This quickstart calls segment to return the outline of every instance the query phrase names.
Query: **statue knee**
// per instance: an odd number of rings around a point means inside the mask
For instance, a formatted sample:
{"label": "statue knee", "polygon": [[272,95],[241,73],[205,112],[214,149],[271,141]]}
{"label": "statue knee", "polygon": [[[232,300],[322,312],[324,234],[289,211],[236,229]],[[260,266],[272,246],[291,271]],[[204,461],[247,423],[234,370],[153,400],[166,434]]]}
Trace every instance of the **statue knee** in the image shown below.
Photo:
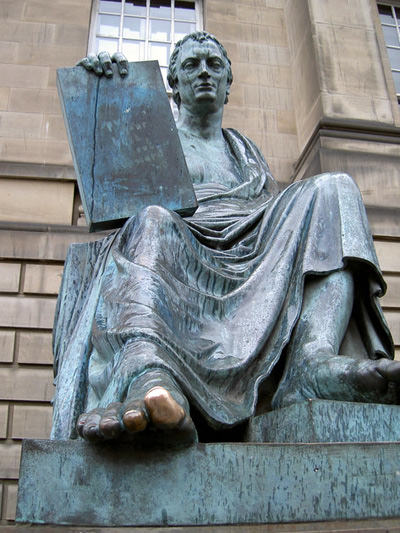
{"label": "statue knee", "polygon": [[333,185],[339,187],[353,187],[358,188],[354,181],[352,177],[346,173],[332,172],[328,172],[316,176],[310,179],[314,180],[315,184],[322,187]]}
{"label": "statue knee", "polygon": [[149,232],[153,235],[156,228],[166,227],[168,225],[172,223],[174,214],[167,209],[157,205],[152,205],[143,209],[137,216],[137,220],[142,230]]}
{"label": "statue knee", "polygon": [[140,212],[139,216],[144,220],[148,220],[158,222],[165,220],[170,220],[172,213],[167,209],[163,207],[156,205],[152,205],[145,208]]}
{"label": "statue knee", "polygon": [[361,198],[361,193],[356,183],[351,176],[346,173],[334,172],[336,173],[326,173],[318,175],[310,179],[313,181],[315,190],[324,194],[330,191],[337,191],[350,197],[357,198]]}

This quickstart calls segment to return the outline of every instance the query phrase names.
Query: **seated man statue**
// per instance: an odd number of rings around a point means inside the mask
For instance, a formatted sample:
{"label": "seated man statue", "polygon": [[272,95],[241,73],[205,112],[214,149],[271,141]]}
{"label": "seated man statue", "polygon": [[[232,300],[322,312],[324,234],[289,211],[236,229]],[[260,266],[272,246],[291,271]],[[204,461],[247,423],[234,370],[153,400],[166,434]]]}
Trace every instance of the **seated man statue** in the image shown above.
{"label": "seated man statue", "polygon": [[[232,78],[230,61],[225,50],[215,37],[205,32],[194,32],[180,41],[171,56],[168,78],[179,112],[178,131],[199,204],[196,214],[185,218],[158,206],[149,206],[103,240],[70,248],[58,303],[54,337],[56,389],[52,438],[59,439],[82,437],[88,440],[132,439],[151,434],[156,440],[171,437],[207,440],[218,439],[243,426],[254,414],[315,398],[364,402],[397,403],[400,363],[393,360],[393,343],[377,299],[385,291],[359,190],[350,177],[342,173],[328,173],[297,182],[280,192],[261,153],[251,141],[233,129],[221,129],[223,108],[228,99]],[[110,56],[103,54],[82,59],[83,66],[97,74],[112,75]],[[115,57],[121,76],[126,72],[126,59]]]}

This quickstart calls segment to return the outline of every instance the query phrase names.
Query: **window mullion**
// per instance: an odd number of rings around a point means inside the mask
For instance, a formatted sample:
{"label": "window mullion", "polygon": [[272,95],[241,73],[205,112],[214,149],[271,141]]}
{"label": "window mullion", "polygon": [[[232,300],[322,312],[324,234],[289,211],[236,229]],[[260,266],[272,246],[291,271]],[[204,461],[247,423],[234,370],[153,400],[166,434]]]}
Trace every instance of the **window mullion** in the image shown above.
{"label": "window mullion", "polygon": [[391,6],[392,10],[392,15],[394,19],[396,27],[398,39],[398,46],[400,46],[400,37],[399,20],[398,22],[396,11],[394,6],[393,5]]}
{"label": "window mullion", "polygon": [[122,38],[123,30],[124,18],[125,4],[125,0],[121,0],[121,10],[120,23],[119,34],[118,51],[122,52]]}
{"label": "window mullion", "polygon": [[172,49],[175,45],[175,0],[171,0],[171,29],[170,48],[170,54],[172,53]]}
{"label": "window mullion", "polygon": [[202,0],[196,0],[195,3],[195,26],[197,31],[202,30],[203,28],[203,17],[202,4]]}
{"label": "window mullion", "polygon": [[150,0],[146,0],[146,22],[145,43],[145,60],[149,59],[149,41],[150,13]]}

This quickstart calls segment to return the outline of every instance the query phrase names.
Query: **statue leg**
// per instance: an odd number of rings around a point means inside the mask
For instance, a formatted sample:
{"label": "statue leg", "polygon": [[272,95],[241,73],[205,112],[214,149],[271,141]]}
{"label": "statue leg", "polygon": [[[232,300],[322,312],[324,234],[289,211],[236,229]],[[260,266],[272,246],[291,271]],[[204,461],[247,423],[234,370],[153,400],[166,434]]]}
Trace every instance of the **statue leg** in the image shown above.
{"label": "statue leg", "polygon": [[383,359],[373,360],[357,357],[357,354],[339,355],[339,350],[349,322],[353,304],[354,284],[351,272],[347,270],[335,272],[324,277],[318,276],[309,277],[306,281],[302,311],[294,330],[287,351],[286,365],[283,376],[272,402],[273,408],[278,408],[309,399],[323,399],[388,403],[397,403],[397,389],[400,382],[400,362]]}

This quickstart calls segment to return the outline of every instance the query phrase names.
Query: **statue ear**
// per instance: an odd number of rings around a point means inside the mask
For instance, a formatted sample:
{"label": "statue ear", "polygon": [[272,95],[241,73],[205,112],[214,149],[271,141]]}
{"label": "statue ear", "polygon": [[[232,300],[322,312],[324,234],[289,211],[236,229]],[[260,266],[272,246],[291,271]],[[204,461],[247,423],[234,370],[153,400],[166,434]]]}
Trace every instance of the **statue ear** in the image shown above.
{"label": "statue ear", "polygon": [[228,99],[230,92],[230,85],[231,84],[227,85],[225,99],[224,104],[227,104],[228,103]]}
{"label": "statue ear", "polygon": [[179,109],[180,103],[180,96],[178,88],[177,90],[177,85],[176,83],[174,87],[172,90],[173,99],[176,104],[178,107]]}

